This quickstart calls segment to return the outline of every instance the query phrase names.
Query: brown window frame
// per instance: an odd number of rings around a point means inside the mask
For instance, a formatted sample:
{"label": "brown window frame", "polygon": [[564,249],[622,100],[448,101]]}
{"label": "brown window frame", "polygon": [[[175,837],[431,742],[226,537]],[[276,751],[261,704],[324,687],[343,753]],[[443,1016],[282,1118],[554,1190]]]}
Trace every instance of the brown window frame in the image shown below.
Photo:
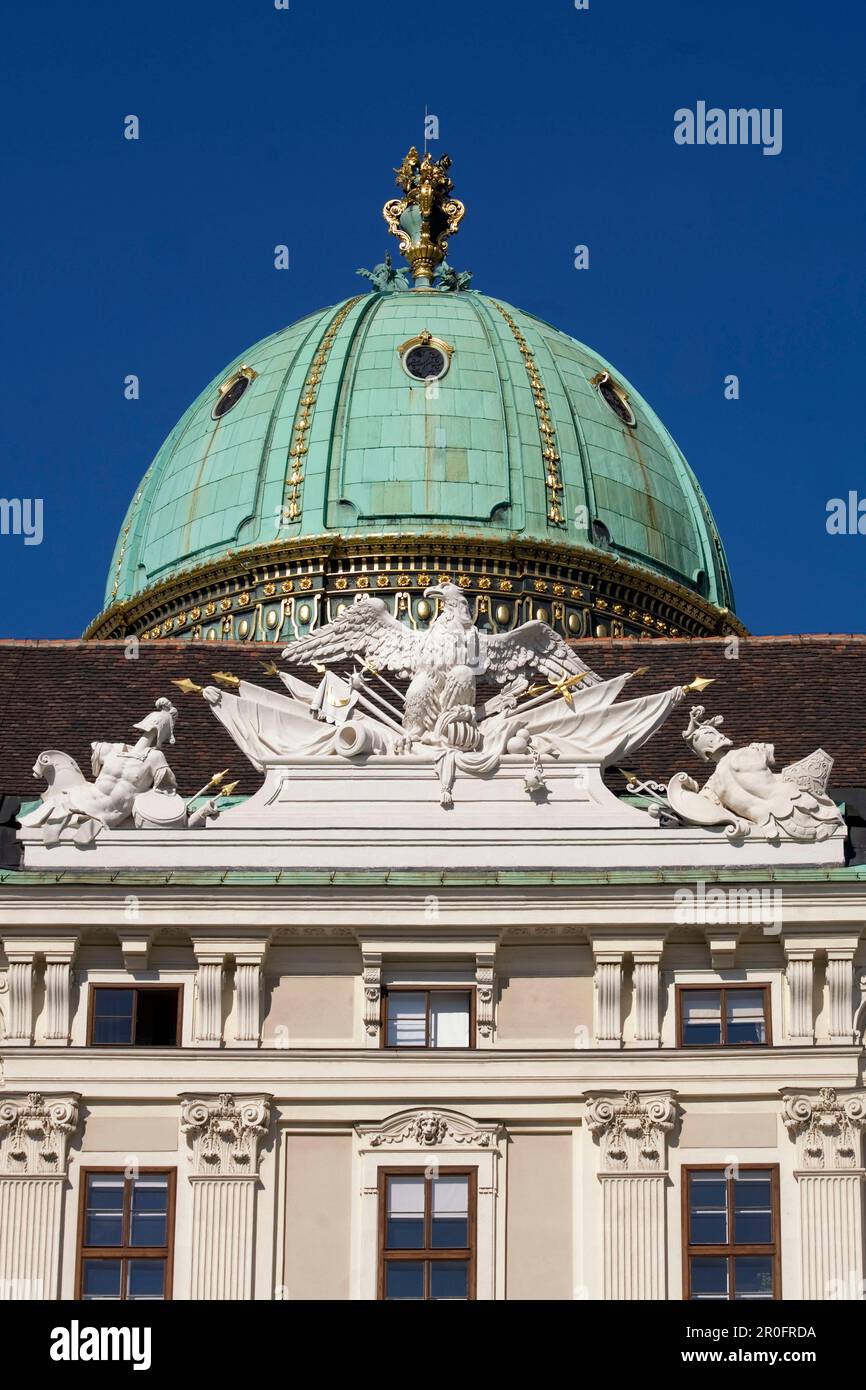
{"label": "brown window frame", "polygon": [[[435,1301],[426,1298],[426,1292],[429,1288],[429,1266],[432,1262],[461,1260],[468,1263],[467,1302],[476,1300],[477,1250],[477,1167],[458,1165],[437,1165],[434,1174],[428,1166],[387,1167],[378,1169],[378,1252],[377,1301],[385,1301],[385,1260],[420,1262],[425,1265],[425,1301]],[[385,1245],[387,1222],[387,1178],[413,1176],[425,1177],[425,1240],[429,1242],[432,1213],[432,1177],[453,1176],[469,1176],[468,1226],[468,1247],[433,1249],[428,1242],[423,1249],[388,1250]]]}
{"label": "brown window frame", "polygon": [[134,1040],[137,1018],[137,996],[139,992],[158,990],[175,992],[177,996],[176,1047],[182,1047],[182,1038],[184,987],[183,983],[169,984],[159,982],[135,983],[118,982],[91,984],[89,992],[87,1035],[87,1047],[122,1048],[138,1048],[151,1050],[163,1046],[173,1046],[169,1044],[142,1044],[133,1040],[127,1043],[99,1043],[94,1041],[95,1001],[97,992],[111,990],[131,990],[135,995],[132,1023]]}
{"label": "brown window frame", "polygon": [[[755,983],[740,982],[734,983],[701,983],[694,984],[682,983],[676,985],[677,1030],[677,1046],[681,1048],[746,1049],[750,1050],[773,1046],[771,985],[765,982]],[[765,1038],[764,1043],[728,1043],[726,1039],[727,1025],[726,994],[740,991],[762,992]],[[720,994],[720,1021],[722,1037],[720,1043],[685,1043],[684,1038],[684,1014],[682,998],[683,992],[712,991]]]}
{"label": "brown window frame", "polygon": [[[476,991],[474,986],[461,984],[409,985],[386,985],[382,986],[380,1009],[380,1047],[393,1051],[419,1052],[426,1051],[470,1050],[476,1048]],[[469,1042],[465,1045],[456,1045],[450,1048],[433,1048],[429,1042],[430,1032],[430,995],[439,992],[468,995],[469,1004]],[[399,993],[423,994],[427,996],[425,1023],[425,1043],[423,1047],[402,1046],[387,1043],[388,1027],[388,1006],[390,995]]]}
{"label": "brown window frame", "polygon": [[[782,1300],[781,1283],[780,1173],[779,1165],[771,1163],[738,1164],[737,1174],[752,1171],[768,1171],[771,1175],[771,1205],[774,1240],[770,1245],[734,1243],[733,1172],[725,1178],[726,1190],[728,1234],[733,1238],[724,1245],[692,1245],[690,1239],[689,1174],[696,1172],[716,1171],[724,1174],[727,1164],[713,1163],[684,1165],[681,1170],[683,1295],[684,1301],[691,1301],[691,1257],[696,1256],[724,1258],[729,1262],[737,1256],[762,1255],[772,1257],[773,1279],[772,1301]],[[767,1300],[729,1300],[704,1300],[707,1301],[771,1301]],[[728,1281],[730,1287],[731,1277],[729,1271]]]}
{"label": "brown window frame", "polygon": [[88,1259],[119,1259],[121,1263],[120,1300],[109,1301],[129,1301],[125,1295],[124,1265],[131,1259],[163,1259],[165,1263],[164,1299],[147,1301],[171,1301],[173,1293],[173,1277],[175,1242],[176,1184],[177,1169],[169,1166],[159,1165],[138,1168],[134,1177],[157,1175],[168,1177],[166,1228],[167,1242],[163,1247],[138,1247],[129,1245],[89,1247],[84,1245],[88,1180],[91,1175],[118,1176],[124,1177],[124,1197],[121,1235],[128,1238],[131,1206],[132,1177],[127,1176],[125,1168],[113,1166],[81,1168],[80,1173],[78,1224],[76,1250],[75,1299],[83,1301],[83,1289],[84,1261]]}

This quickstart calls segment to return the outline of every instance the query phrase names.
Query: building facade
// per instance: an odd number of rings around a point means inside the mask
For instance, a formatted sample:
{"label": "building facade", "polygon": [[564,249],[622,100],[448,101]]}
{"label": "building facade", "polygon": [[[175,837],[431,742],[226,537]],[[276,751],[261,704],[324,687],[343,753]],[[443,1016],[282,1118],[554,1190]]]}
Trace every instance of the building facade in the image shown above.
{"label": "building facade", "polygon": [[724,549],[700,487],[662,423],[610,365],[567,335],[475,290],[444,259],[463,214],[446,169],[410,151],[385,214],[416,283],[387,260],[368,274],[374,289],[274,334],[228,367],[184,415],[141,482],[119,535],[102,612],[82,643],[0,643],[7,707],[0,771],[0,1298],[13,1299],[439,1300],[863,1300],[866,912],[861,691],[866,665],[863,638],[749,639],[736,616]]}

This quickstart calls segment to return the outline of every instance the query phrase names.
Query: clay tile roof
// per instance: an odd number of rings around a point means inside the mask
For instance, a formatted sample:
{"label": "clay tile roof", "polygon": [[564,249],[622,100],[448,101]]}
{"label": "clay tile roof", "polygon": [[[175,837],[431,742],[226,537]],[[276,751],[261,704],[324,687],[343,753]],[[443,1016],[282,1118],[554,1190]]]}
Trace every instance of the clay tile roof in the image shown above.
{"label": "clay tile roof", "polygon": [[[200,685],[213,684],[213,671],[226,671],[274,690],[283,689],[275,677],[265,674],[262,663],[279,660],[279,645],[157,641],[140,643],[137,659],[128,659],[124,642],[38,641],[0,641],[0,794],[33,799],[44,785],[32,777],[33,762],[43,748],[59,749],[74,757],[89,777],[91,740],[134,740],[132,725],[151,710],[157,696],[168,695],[179,709],[176,745],[167,752],[183,793],[190,796],[217,770],[227,766],[240,783],[238,793],[252,793],[262,782],[198,696],[183,696],[170,681],[187,676]],[[687,697],[687,703],[704,703],[709,714],[723,713],[725,730],[735,743],[774,742],[778,768],[822,746],[835,760],[831,783],[836,787],[866,787],[866,635],[823,634],[811,636],[752,637],[740,639],[736,659],[731,658],[731,639],[607,639],[576,642],[582,658],[605,678],[644,665],[650,670],[631,687],[635,695],[686,683],[696,674],[717,679],[702,697]],[[682,769],[703,780],[705,771],[681,741],[686,716],[675,716],[632,761],[643,775],[662,781]],[[480,688],[480,699],[493,692]]]}

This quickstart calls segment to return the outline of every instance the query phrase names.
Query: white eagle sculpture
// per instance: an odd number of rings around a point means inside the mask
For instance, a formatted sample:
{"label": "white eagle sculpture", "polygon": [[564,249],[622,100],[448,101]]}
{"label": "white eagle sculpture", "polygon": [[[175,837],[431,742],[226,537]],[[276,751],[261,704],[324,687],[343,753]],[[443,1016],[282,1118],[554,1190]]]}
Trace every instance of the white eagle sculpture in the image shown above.
{"label": "white eagle sculpture", "polygon": [[583,687],[596,684],[600,680],[549,625],[541,621],[529,621],[509,632],[491,635],[476,629],[463,590],[453,582],[427,586],[423,596],[441,598],[441,612],[425,631],[414,631],[392,616],[383,600],[365,596],[324,628],[297,641],[283,651],[284,660],[293,665],[306,665],[356,657],[378,672],[387,671],[409,680],[402,721],[408,740],[419,740],[448,732],[454,745],[471,748],[478,744],[475,734],[476,678],[488,675],[501,685],[526,690],[528,676],[544,675],[551,684],[580,675]]}

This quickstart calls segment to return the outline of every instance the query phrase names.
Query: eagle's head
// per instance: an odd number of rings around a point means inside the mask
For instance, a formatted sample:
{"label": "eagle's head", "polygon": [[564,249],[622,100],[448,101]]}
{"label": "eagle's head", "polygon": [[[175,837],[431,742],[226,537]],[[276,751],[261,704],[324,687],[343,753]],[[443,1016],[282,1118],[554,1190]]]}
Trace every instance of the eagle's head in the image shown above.
{"label": "eagle's head", "polygon": [[455,584],[448,582],[429,586],[424,591],[424,597],[437,596],[442,599],[443,607],[443,615],[457,618],[467,625],[472,625],[471,614],[462,588]]}

